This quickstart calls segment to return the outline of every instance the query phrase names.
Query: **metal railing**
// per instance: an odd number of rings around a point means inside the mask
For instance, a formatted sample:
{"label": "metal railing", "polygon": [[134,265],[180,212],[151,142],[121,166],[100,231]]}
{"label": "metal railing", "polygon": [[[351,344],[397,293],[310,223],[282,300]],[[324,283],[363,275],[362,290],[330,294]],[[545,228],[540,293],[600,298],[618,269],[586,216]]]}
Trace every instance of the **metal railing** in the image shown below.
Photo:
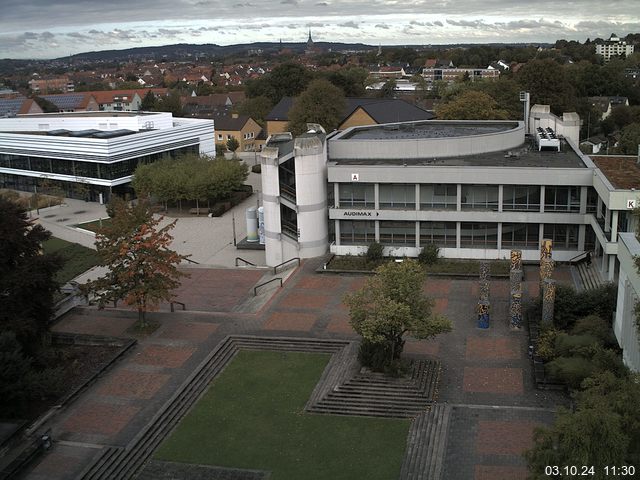
{"label": "metal railing", "polygon": [[282,278],[278,277],[272,279],[260,284],[255,286],[254,289],[254,296],[257,296],[257,291],[259,288],[269,284],[278,280],[280,284],[279,287],[282,288],[283,284]]}
{"label": "metal railing", "polygon": [[196,264],[200,264],[199,262],[189,259],[191,258],[186,257],[184,258],[183,259],[190,263]]}
{"label": "metal railing", "polygon": [[296,261],[297,261],[299,267],[301,263],[301,259],[298,257],[294,257],[273,267],[273,272],[274,276],[277,272],[277,269],[291,262]]}
{"label": "metal railing", "polygon": [[170,311],[173,312],[175,311],[174,305],[177,304],[181,306],[183,311],[187,310],[186,309],[186,307],[185,303],[177,301],[171,301],[170,304]]}
{"label": "metal railing", "polygon": [[571,265],[575,263],[579,263],[579,261],[583,260],[589,252],[590,251],[586,251],[579,254],[572,258],[568,261]]}
{"label": "metal railing", "polygon": [[242,261],[243,262],[247,265],[255,266],[257,265],[253,263],[240,257],[236,257],[235,260],[235,264],[236,268],[238,265],[238,261]]}

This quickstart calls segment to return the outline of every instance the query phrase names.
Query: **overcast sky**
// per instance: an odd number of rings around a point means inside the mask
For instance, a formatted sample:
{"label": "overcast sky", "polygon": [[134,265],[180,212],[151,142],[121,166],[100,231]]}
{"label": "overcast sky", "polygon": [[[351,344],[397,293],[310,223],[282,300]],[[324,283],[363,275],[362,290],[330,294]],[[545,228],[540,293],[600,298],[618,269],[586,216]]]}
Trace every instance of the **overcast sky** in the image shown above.
{"label": "overcast sky", "polygon": [[88,51],[181,43],[213,43],[222,45],[263,41],[305,42],[310,27],[314,41],[358,42],[379,45],[508,42],[551,42],[562,38],[583,41],[587,38],[608,37],[613,31],[621,36],[631,33],[640,33],[640,0],[377,0],[61,0],[0,0],[0,58],[52,58]]}

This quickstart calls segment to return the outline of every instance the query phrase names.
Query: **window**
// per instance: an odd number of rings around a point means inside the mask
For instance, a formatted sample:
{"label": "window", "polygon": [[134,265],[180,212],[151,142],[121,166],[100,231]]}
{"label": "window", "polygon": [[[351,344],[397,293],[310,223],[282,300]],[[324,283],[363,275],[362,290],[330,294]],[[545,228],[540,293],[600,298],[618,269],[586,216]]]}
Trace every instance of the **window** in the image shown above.
{"label": "window", "polygon": [[420,222],[420,245],[423,246],[430,244],[434,244],[440,247],[456,247],[456,222]]}
{"label": "window", "polygon": [[364,184],[357,183],[353,184],[339,184],[339,206],[342,208],[375,208],[374,193],[374,185],[363,183]]}
{"label": "window", "polygon": [[380,184],[379,189],[379,205],[381,209],[415,209],[415,184]]}
{"label": "window", "polygon": [[366,245],[375,242],[375,221],[367,221],[340,220],[340,241],[342,245]]}
{"label": "window", "polygon": [[527,186],[505,185],[503,188],[503,211],[539,211],[540,207],[540,186]]}
{"label": "window", "polygon": [[423,210],[437,209],[456,210],[457,206],[457,184],[424,184],[420,186],[420,208]]}
{"label": "window", "polygon": [[405,221],[379,221],[380,239],[380,243],[385,245],[406,246],[415,246],[415,222]]}
{"label": "window", "polygon": [[222,134],[218,134],[218,140],[223,140],[223,136]]}
{"label": "window", "polygon": [[545,211],[580,212],[580,187],[576,186],[547,186],[545,189]]}
{"label": "window", "polygon": [[502,223],[502,248],[520,247],[537,249],[539,245],[539,224],[512,223]]}
{"label": "window", "polygon": [[461,248],[497,248],[497,223],[461,223]]}
{"label": "window", "polygon": [[588,187],[587,192],[587,202],[586,213],[597,213],[598,198],[598,194],[596,190],[592,187]]}
{"label": "window", "polygon": [[558,224],[545,224],[544,229],[544,238],[550,238],[553,242],[553,249],[562,250],[577,250],[578,246],[578,225]]}
{"label": "window", "polygon": [[485,210],[498,211],[498,185],[462,185],[462,210]]}

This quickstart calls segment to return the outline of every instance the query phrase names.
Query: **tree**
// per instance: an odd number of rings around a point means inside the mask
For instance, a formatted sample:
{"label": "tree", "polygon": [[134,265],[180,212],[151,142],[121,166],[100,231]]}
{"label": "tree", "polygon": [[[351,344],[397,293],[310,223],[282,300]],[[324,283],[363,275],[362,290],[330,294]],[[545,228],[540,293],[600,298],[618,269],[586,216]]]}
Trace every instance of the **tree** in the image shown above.
{"label": "tree", "polygon": [[[590,478],[603,480],[607,478],[603,467],[614,465],[637,465],[640,458],[640,419],[637,414],[637,406],[640,402],[640,385],[637,378],[627,375],[618,378],[612,372],[606,372],[585,380],[582,385],[584,390],[576,394],[576,408],[574,412],[560,408],[555,424],[549,428],[538,430],[535,435],[535,446],[525,454],[533,480],[540,480],[550,478],[545,473],[545,467],[551,465],[594,465],[596,474]],[[568,475],[559,478],[575,478]]]}
{"label": "tree", "polygon": [[28,220],[27,215],[18,205],[0,196],[0,331],[12,331],[26,352],[33,353],[39,348],[41,335],[45,332],[53,311],[53,296],[59,287],[53,278],[61,264],[60,259],[54,256],[41,254],[42,243],[52,235],[40,225],[34,224]]}
{"label": "tree", "polygon": [[166,96],[158,98],[155,107],[157,111],[168,112],[172,113],[173,117],[178,117],[182,116],[182,105],[179,93],[175,90],[173,90]]}
{"label": "tree", "polygon": [[368,77],[368,71],[361,67],[349,66],[328,74],[327,78],[331,83],[343,90],[344,94],[348,97],[357,97],[366,95],[365,84]]}
{"label": "tree", "polygon": [[437,107],[437,115],[439,119],[452,120],[496,120],[507,119],[509,115],[507,111],[499,108],[497,102],[489,95],[482,92],[471,90],[462,93],[449,102]]}
{"label": "tree", "polygon": [[267,96],[275,106],[284,96],[297,96],[306,89],[314,74],[300,63],[292,62],[287,62],[277,66],[269,73],[258,79],[248,81],[246,85],[246,91],[247,97],[252,98],[259,96]]}
{"label": "tree", "polygon": [[553,113],[560,115],[565,112],[575,111],[576,98],[574,90],[565,71],[564,67],[554,60],[548,58],[546,59],[535,59],[528,62],[519,70],[516,79],[526,91],[530,92],[532,103],[549,105]]}
{"label": "tree", "polygon": [[433,312],[433,301],[424,295],[423,288],[426,274],[422,266],[413,260],[406,260],[400,263],[391,262],[379,267],[375,276],[367,280],[363,288],[353,293],[345,295],[344,302],[349,308],[351,326],[364,339],[360,352],[361,361],[366,365],[378,369],[390,368],[399,360],[404,344],[404,337],[407,333],[418,339],[427,339],[452,330],[451,322],[443,316]]}
{"label": "tree", "polygon": [[631,123],[622,129],[619,145],[620,153],[626,154],[633,155],[637,154],[640,147],[640,123]]}
{"label": "tree", "polygon": [[155,111],[157,106],[157,100],[155,95],[152,90],[148,90],[146,94],[142,100],[140,106],[140,110],[147,111]]}
{"label": "tree", "polygon": [[240,145],[238,140],[234,137],[232,136],[227,140],[226,145],[229,151],[233,152],[234,156],[236,152]]}
{"label": "tree", "polygon": [[159,229],[161,218],[154,218],[146,202],[140,201],[136,206],[130,206],[125,202],[120,200],[115,202],[114,209],[116,213],[111,222],[100,229],[96,237],[96,247],[101,260],[101,265],[108,268],[108,272],[103,276],[89,283],[87,288],[95,294],[101,306],[110,301],[123,300],[126,304],[137,307],[140,328],[146,326],[146,313],[162,301],[171,301],[174,297],[172,291],[180,285],[179,279],[186,275],[177,268],[179,264],[185,257],[169,249],[172,238],[170,231],[175,226],[176,220]]}
{"label": "tree", "polygon": [[345,99],[342,90],[324,79],[319,79],[311,82],[308,87],[295,101],[289,113],[289,123],[288,128],[295,136],[305,132],[307,123],[317,123],[323,126],[327,131],[331,131],[337,128],[344,114],[345,106]]}
{"label": "tree", "polygon": [[249,98],[243,101],[239,108],[239,113],[250,117],[262,126],[264,126],[264,120],[271,110],[273,106],[269,98],[262,96],[258,96],[253,98]]}
{"label": "tree", "polygon": [[377,95],[381,98],[394,98],[397,86],[397,83],[395,79],[391,78],[384,83]]}

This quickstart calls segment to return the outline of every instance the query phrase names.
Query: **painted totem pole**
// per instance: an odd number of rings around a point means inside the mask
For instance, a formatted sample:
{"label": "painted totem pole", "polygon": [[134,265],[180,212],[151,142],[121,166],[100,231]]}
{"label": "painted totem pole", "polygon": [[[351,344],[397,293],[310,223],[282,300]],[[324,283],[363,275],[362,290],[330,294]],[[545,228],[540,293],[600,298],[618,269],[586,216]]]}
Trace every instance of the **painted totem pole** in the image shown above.
{"label": "painted totem pole", "polygon": [[552,259],[552,240],[543,238],[541,246],[540,269],[540,288],[543,299],[542,312],[542,323],[553,324],[556,285],[552,277],[554,269],[554,262]]}
{"label": "painted totem pole", "polygon": [[489,282],[490,270],[488,262],[481,262],[480,265],[479,294],[479,299],[477,307],[478,321],[478,328],[482,328],[484,329],[489,328],[490,317],[489,310],[490,312],[489,289]]}
{"label": "painted totem pole", "polygon": [[522,305],[521,301],[522,297],[522,252],[519,250],[511,250],[510,277],[510,310],[509,308],[510,326],[513,329],[520,329],[522,321]]}

